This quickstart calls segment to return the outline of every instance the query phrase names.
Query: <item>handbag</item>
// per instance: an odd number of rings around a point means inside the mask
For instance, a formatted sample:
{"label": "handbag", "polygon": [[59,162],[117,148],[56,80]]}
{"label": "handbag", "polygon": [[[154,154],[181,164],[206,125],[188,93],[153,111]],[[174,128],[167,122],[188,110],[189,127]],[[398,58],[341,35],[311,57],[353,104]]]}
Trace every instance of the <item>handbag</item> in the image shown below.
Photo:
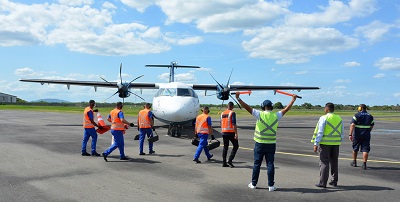
{"label": "handbag", "polygon": [[198,146],[199,144],[199,139],[194,137],[194,138],[191,139],[191,144],[195,146]]}
{"label": "handbag", "polygon": [[219,147],[220,145],[220,141],[216,139],[214,140],[210,140],[207,146],[208,149],[211,150],[212,150]]}

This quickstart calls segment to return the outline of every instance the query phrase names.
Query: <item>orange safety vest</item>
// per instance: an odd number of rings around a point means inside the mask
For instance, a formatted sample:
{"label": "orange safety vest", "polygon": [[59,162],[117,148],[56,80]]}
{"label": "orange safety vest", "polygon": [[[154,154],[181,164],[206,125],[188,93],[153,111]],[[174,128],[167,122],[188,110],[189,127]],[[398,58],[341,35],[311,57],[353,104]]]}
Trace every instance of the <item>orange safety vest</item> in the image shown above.
{"label": "orange safety vest", "polygon": [[234,127],[232,121],[232,114],[235,113],[231,110],[225,110],[221,115],[221,126],[222,132],[235,132]]}
{"label": "orange safety vest", "polygon": [[209,126],[207,122],[207,118],[210,116],[206,114],[202,114],[198,116],[197,115],[196,122],[196,133],[207,134],[209,134]]}
{"label": "orange safety vest", "polygon": [[120,110],[116,108],[110,112],[111,122],[112,122],[111,127],[112,130],[123,130],[121,131],[125,130],[124,125],[124,124],[120,118],[118,116],[119,112],[121,112],[121,110]]}
{"label": "orange safety vest", "polygon": [[149,109],[144,109],[140,111],[138,117],[139,128],[151,128],[151,120],[148,115],[150,111]]}
{"label": "orange safety vest", "polygon": [[90,107],[86,107],[84,111],[83,118],[83,128],[94,128],[94,126],[90,120],[88,115],[86,114],[90,111],[92,111],[93,112],[91,108]]}

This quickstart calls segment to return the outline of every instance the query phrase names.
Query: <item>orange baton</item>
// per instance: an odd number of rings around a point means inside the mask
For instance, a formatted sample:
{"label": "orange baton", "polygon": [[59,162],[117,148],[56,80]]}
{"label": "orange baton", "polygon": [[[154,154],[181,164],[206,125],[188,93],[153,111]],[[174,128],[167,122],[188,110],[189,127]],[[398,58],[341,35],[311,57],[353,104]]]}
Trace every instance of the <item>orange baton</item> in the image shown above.
{"label": "orange baton", "polygon": [[[289,96],[293,96],[293,94],[292,94],[278,90],[275,90],[275,92]],[[296,97],[301,99],[303,97],[296,95]]]}

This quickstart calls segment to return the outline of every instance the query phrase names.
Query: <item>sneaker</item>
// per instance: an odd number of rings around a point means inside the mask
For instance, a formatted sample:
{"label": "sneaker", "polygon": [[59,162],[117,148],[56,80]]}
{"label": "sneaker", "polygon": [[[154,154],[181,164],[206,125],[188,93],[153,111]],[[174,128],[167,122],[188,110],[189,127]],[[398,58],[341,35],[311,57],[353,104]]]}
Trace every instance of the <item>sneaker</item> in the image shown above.
{"label": "sneaker", "polygon": [[350,164],[352,167],[357,167],[357,162],[353,160]]}
{"label": "sneaker", "polygon": [[366,163],[363,163],[363,165],[361,167],[362,170],[366,170],[367,168]]}
{"label": "sneaker", "polygon": [[235,167],[232,162],[233,161],[228,161],[227,164],[228,164],[230,168],[234,168]]}
{"label": "sneaker", "polygon": [[108,162],[107,157],[108,156],[104,153],[102,153],[102,155],[105,161]]}
{"label": "sneaker", "polygon": [[210,157],[207,158],[207,160],[211,160],[213,158],[213,154],[211,154]]}
{"label": "sneaker", "polygon": [[84,156],[90,156],[90,154],[86,152],[85,152],[80,155]]}
{"label": "sneaker", "polygon": [[252,189],[256,189],[256,185],[255,187],[252,183],[253,182],[249,183],[248,187]]}
{"label": "sneaker", "polygon": [[148,152],[150,153],[148,154],[154,154],[156,152],[153,150]]}
{"label": "sneaker", "polygon": [[200,161],[196,158],[192,160],[197,163],[201,163],[201,161]]}
{"label": "sneaker", "polygon": [[274,184],[273,186],[269,186],[269,191],[272,192],[278,189],[277,188]]}

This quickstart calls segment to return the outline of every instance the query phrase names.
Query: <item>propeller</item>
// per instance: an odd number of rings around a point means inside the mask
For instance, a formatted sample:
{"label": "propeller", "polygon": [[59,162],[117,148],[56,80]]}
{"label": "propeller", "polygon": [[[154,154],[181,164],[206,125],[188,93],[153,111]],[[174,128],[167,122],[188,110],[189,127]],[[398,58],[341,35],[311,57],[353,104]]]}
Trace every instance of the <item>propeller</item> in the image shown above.
{"label": "propeller", "polygon": [[[123,83],[122,78],[122,62],[120,65],[119,77],[120,75],[120,85],[118,85],[118,90],[112,95],[103,101],[103,102],[109,99],[115,95],[119,93],[119,98],[120,96],[123,100],[123,104],[126,97],[129,97],[130,94],[132,94],[138,97],[144,101],[145,101],[142,97],[136,94],[131,91],[130,90],[131,84],[136,80],[144,76],[144,75],[139,76],[132,80],[131,82],[127,83]],[[101,77],[100,77],[102,80],[108,83],[111,83],[105,79]]]}
{"label": "propeller", "polygon": [[240,109],[242,109],[240,105],[236,100],[230,93],[230,91],[229,84],[232,73],[234,68],[232,68],[230,75],[227,82],[226,86],[225,86],[221,84],[213,77],[211,73],[210,74],[211,76],[218,85],[217,88],[217,95],[218,99],[222,100],[221,108],[223,107],[224,101],[230,99],[228,98],[232,98],[235,103],[237,104]]}

